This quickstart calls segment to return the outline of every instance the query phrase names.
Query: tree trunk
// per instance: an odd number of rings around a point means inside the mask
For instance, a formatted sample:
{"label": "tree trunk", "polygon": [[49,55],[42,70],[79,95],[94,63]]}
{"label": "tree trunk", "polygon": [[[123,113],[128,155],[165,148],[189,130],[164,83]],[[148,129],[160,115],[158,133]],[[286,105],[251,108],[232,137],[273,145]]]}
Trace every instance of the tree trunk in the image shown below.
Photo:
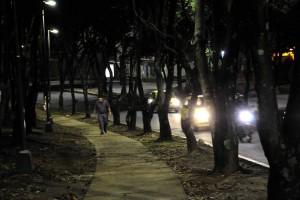
{"label": "tree trunk", "polygon": [[90,118],[91,116],[90,111],[90,107],[88,95],[88,86],[87,81],[84,81],[83,88],[84,101],[85,109],[85,118]]}
{"label": "tree trunk", "polygon": [[[191,102],[196,101],[198,95],[202,94],[200,85],[199,78],[198,68],[196,67],[192,68],[188,63],[189,59],[188,52],[184,52],[184,50],[179,54],[178,58],[179,62],[180,62],[181,68],[185,69],[187,77],[189,77],[190,85],[191,86],[185,86],[189,88],[185,88],[184,93],[189,93],[189,91],[193,91]],[[197,141],[194,132],[192,125],[193,125],[193,117],[194,109],[190,108],[189,107],[189,112],[186,119],[185,120],[181,114],[181,125],[184,133],[185,133],[187,141],[187,147],[189,152],[195,151],[198,147]],[[200,52],[196,51],[195,55],[199,53]],[[195,100],[192,99],[196,98]],[[197,61],[194,62],[197,63]],[[190,44],[193,45],[195,44]]]}
{"label": "tree trunk", "polygon": [[71,79],[71,76],[69,80],[70,84],[71,92],[72,106],[71,113],[72,115],[76,114],[76,107],[77,101],[75,97],[75,93],[74,82],[74,78],[72,77]]}
{"label": "tree trunk", "polygon": [[182,78],[182,67],[181,63],[183,63],[179,61],[182,59],[177,58],[177,88],[180,94],[182,94],[183,91],[182,86],[182,81],[183,83]]}
{"label": "tree trunk", "polygon": [[81,78],[81,82],[83,91],[84,101],[85,114],[85,118],[90,118],[91,116],[90,111],[90,107],[88,95],[88,78],[89,70],[91,66],[89,64],[88,60],[84,62],[84,61],[80,62],[81,66],[82,64],[82,70],[80,74]]}
{"label": "tree trunk", "polygon": [[[175,53],[176,55],[175,48],[175,42],[174,38],[170,37],[166,38],[163,39],[166,41],[162,41],[168,46],[167,59],[167,69],[168,71],[166,81],[166,91],[164,96],[163,101],[162,107],[158,106],[158,112],[160,123],[160,135],[158,140],[161,141],[171,141],[172,139],[172,133],[168,117],[169,106],[173,91],[174,70],[175,62]],[[169,1],[168,2],[168,24],[166,28],[167,30],[167,35],[172,36],[176,35],[175,34],[175,28],[174,30],[175,22],[175,18],[177,5],[177,1],[173,1],[171,0]],[[165,69],[163,65],[161,69]],[[163,93],[165,91],[159,91]]]}
{"label": "tree trunk", "polygon": [[65,81],[67,73],[67,67],[64,71],[64,58],[62,53],[59,53],[58,64],[59,77],[60,81],[59,90],[59,108],[62,109],[64,108],[63,101],[63,97]]}
{"label": "tree trunk", "polygon": [[[98,90],[98,95],[103,95],[104,93],[104,79],[105,69],[102,68],[106,66],[101,65],[96,52],[93,52],[93,58],[95,61],[96,70],[97,70],[98,77],[96,77],[97,86]],[[103,53],[102,56],[104,56]]]}
{"label": "tree trunk", "polygon": [[129,91],[127,96],[128,102],[128,110],[126,118],[126,122],[129,130],[135,130],[136,128],[136,104],[137,100],[136,93],[136,86],[135,79],[134,77],[136,76],[134,72],[135,70],[136,65],[132,62],[134,62],[133,55],[132,53],[131,57],[130,66],[130,76],[129,87]]}
{"label": "tree trunk", "polygon": [[25,113],[26,129],[26,133],[28,136],[31,132],[32,134],[32,127],[36,127],[36,116],[35,107],[38,95],[37,87],[36,85],[32,85],[28,90],[28,95],[26,96],[25,105]]}
{"label": "tree trunk", "polygon": [[119,99],[112,99],[110,102],[111,109],[113,116],[113,124],[115,125],[119,125],[120,123],[120,104]]}
{"label": "tree trunk", "polygon": [[[215,83],[211,82],[209,70],[207,61],[205,55],[206,40],[204,37],[204,26],[205,22],[204,7],[204,1],[198,0],[196,4],[195,33],[193,43],[196,43],[196,64],[199,70],[201,87],[204,96],[204,100],[211,114],[211,129],[214,153],[215,164],[214,169],[216,172],[220,172],[224,174],[228,174],[235,171],[239,168],[238,151],[238,143],[237,138],[233,132],[230,102],[232,95],[228,88],[230,81],[228,74],[228,61],[226,67],[223,59],[219,56],[222,49],[219,47],[223,46],[229,51],[230,27],[227,27],[223,24],[221,19],[224,19],[224,13],[226,13],[227,8],[225,4],[219,5],[216,0],[213,4],[213,10],[214,16],[213,21],[214,31],[214,55],[213,60],[216,71],[215,72]],[[215,94],[213,94],[212,84],[216,84]]]}
{"label": "tree trunk", "polygon": [[[0,58],[0,84],[2,95],[1,93],[0,104],[0,130],[2,127],[2,125],[6,125],[10,122],[12,121],[11,116],[11,111],[12,107],[11,107],[13,104],[10,105],[11,102],[10,101],[12,90],[13,85],[9,84],[12,77],[8,75],[12,73],[10,63],[10,42],[9,35],[11,31],[9,24],[10,24],[9,18],[10,12],[10,5],[11,7],[10,1],[4,0],[0,2],[1,11],[0,38],[1,49]],[[1,134],[1,129],[0,132]]]}
{"label": "tree trunk", "polygon": [[194,90],[193,94],[189,103],[189,108],[188,113],[186,116],[186,118],[181,117],[181,126],[184,133],[187,139],[187,148],[188,152],[192,152],[197,150],[198,148],[198,146],[196,138],[194,134],[193,128],[192,128],[194,112],[194,108],[196,104],[198,93],[198,92]]}
{"label": "tree trunk", "polygon": [[71,57],[67,58],[67,67],[69,71],[69,82],[71,91],[72,107],[71,113],[72,115],[76,114],[76,107],[77,101],[75,97],[75,88],[74,83],[75,79],[74,66],[74,59],[71,55]]}
{"label": "tree trunk", "polygon": [[9,100],[9,86],[2,84],[0,84],[0,93],[1,91],[0,100],[0,136],[1,138],[2,126],[4,124],[6,123],[4,123],[6,107]]}
{"label": "tree trunk", "polygon": [[292,80],[291,82],[290,93],[286,109],[286,114],[283,123],[282,131],[284,139],[286,145],[285,153],[284,164],[281,169],[280,174],[277,185],[270,184],[269,189],[269,195],[270,199],[288,199],[286,200],[300,199],[300,187],[299,189],[300,181],[300,139],[299,135],[300,129],[300,118],[299,120],[300,107],[300,51],[299,50],[300,44],[299,40],[297,45],[296,43],[295,59],[295,63]]}
{"label": "tree trunk", "polygon": [[142,106],[146,108],[145,110],[144,108],[143,115],[144,132],[144,134],[150,133],[154,130],[152,130],[151,121],[153,117],[153,115],[156,105],[152,104],[149,105],[148,102],[148,98],[144,98],[142,104]]}
{"label": "tree trunk", "polygon": [[[40,67],[38,65],[38,36],[40,31],[41,19],[40,21],[41,14],[42,13],[38,11],[36,12],[35,13],[35,17],[33,17],[32,21],[32,25],[26,40],[27,45],[24,46],[30,46],[30,52],[29,50],[27,54],[24,54],[29,58],[29,62],[27,64],[26,68],[29,72],[25,72],[26,76],[25,81],[26,79],[26,83],[23,85],[27,85],[26,90],[29,91],[24,93],[26,94],[25,101],[25,106],[26,132],[27,134],[32,133],[32,127],[36,127],[36,113],[35,111],[36,105],[39,89],[39,71]],[[28,80],[29,78],[28,74],[30,73],[32,76],[31,85],[30,85]]]}
{"label": "tree trunk", "polygon": [[155,60],[155,65],[156,81],[158,92],[156,99],[157,105],[158,115],[160,126],[160,135],[158,140],[161,141],[165,141],[172,140],[172,138],[170,126],[168,118],[169,106],[169,104],[163,104],[163,100],[165,99],[164,88],[164,80],[161,73],[161,65],[163,66],[162,62],[161,64],[160,50],[159,49],[156,53]]}
{"label": "tree trunk", "polygon": [[172,141],[172,133],[168,117],[169,110],[169,106],[160,106],[162,107],[158,107],[158,111],[160,127],[160,134],[158,140],[159,141]]}
{"label": "tree trunk", "polygon": [[[116,73],[114,77],[113,76],[113,72],[109,66],[110,72],[110,84],[109,88],[110,104],[111,109],[113,117],[113,124],[115,125],[119,125],[120,123],[120,103],[119,98],[117,98],[113,97],[112,89],[113,83],[113,78],[114,80],[116,76],[118,76],[120,75]],[[120,66],[119,68],[117,61],[117,56],[115,52],[114,59],[114,66],[115,68],[120,70]]]}
{"label": "tree trunk", "polygon": [[128,128],[128,130],[135,130],[136,128],[136,116],[137,118],[136,111],[136,95],[134,91],[130,91],[128,94],[128,104],[129,102],[128,111],[126,117],[126,121]]}
{"label": "tree trunk", "polygon": [[267,41],[267,32],[264,27],[265,27],[264,10],[263,3],[257,0],[255,1],[259,19],[258,18],[259,30],[258,37],[253,52],[257,63],[257,67],[255,67],[256,83],[256,88],[258,96],[259,118],[258,129],[262,145],[266,156],[269,162],[271,168],[276,166],[277,160],[277,152],[275,151],[278,147],[279,143],[279,136],[277,122],[277,111],[278,109],[276,97],[275,83],[273,75],[271,59],[269,52]]}
{"label": "tree trunk", "polygon": [[[268,199],[272,200],[279,199],[291,199],[285,196],[281,183],[284,178],[285,174],[283,174],[286,169],[282,171],[283,167],[283,160],[284,160],[281,147],[286,146],[282,142],[281,144],[278,126],[278,120],[277,118],[278,114],[275,84],[272,67],[271,57],[269,53],[268,42],[268,33],[265,26],[266,22],[265,15],[267,9],[262,5],[266,5],[265,1],[255,0],[257,1],[251,1],[254,3],[253,10],[257,17],[257,36],[253,52],[254,58],[257,64],[255,68],[256,88],[258,97],[259,119],[257,127],[261,142],[263,148],[270,167],[270,171],[268,185]],[[298,198],[291,198],[294,199]]]}
{"label": "tree trunk", "polygon": [[122,52],[120,56],[120,80],[121,90],[120,99],[121,103],[125,98],[126,100],[126,96],[127,92],[126,90],[127,80],[126,64],[125,62],[126,58],[126,54],[127,46],[125,42],[124,41],[124,37],[122,40]]}
{"label": "tree trunk", "polygon": [[141,24],[138,18],[136,16],[135,21],[136,26],[135,31],[135,59],[136,77],[136,84],[138,89],[139,95],[139,100],[143,117],[143,130],[144,134],[151,132],[152,132],[151,125],[151,119],[149,115],[147,100],[145,97],[142,81],[141,74],[141,61],[140,63],[141,58],[142,40],[142,33]]}

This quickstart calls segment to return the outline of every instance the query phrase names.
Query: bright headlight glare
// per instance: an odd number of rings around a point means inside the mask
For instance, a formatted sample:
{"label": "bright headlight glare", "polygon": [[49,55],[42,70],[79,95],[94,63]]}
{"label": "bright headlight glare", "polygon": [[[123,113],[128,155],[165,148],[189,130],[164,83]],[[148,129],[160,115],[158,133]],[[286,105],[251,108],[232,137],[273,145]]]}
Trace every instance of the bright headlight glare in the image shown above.
{"label": "bright headlight glare", "polygon": [[200,106],[202,104],[202,100],[199,98],[198,97],[196,104],[196,105]]}
{"label": "bright headlight glare", "polygon": [[154,100],[150,98],[147,100],[149,105],[150,104],[153,102],[153,101]]}
{"label": "bright headlight glare", "polygon": [[242,122],[248,123],[253,121],[254,117],[254,116],[251,112],[247,110],[242,110],[244,111],[240,111],[239,114],[239,120]]}
{"label": "bright headlight glare", "polygon": [[175,106],[179,106],[180,104],[180,100],[176,98],[172,98],[171,101],[171,103]]}
{"label": "bright headlight glare", "polygon": [[185,100],[184,105],[187,106],[188,106],[189,102],[188,100]]}
{"label": "bright headlight glare", "polygon": [[209,119],[209,115],[208,111],[204,108],[197,108],[199,109],[195,109],[195,113],[194,114],[195,120],[197,120],[203,122],[207,122]]}

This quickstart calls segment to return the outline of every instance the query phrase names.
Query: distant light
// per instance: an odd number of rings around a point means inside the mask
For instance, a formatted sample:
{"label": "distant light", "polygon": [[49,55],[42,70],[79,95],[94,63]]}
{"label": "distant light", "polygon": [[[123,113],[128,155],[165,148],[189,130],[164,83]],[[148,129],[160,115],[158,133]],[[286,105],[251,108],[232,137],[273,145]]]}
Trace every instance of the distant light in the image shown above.
{"label": "distant light", "polygon": [[221,57],[223,58],[225,54],[225,51],[223,50],[221,50]]}
{"label": "distant light", "polygon": [[48,1],[44,1],[44,3],[51,6],[55,6],[56,5],[56,1],[52,0],[46,0]]}

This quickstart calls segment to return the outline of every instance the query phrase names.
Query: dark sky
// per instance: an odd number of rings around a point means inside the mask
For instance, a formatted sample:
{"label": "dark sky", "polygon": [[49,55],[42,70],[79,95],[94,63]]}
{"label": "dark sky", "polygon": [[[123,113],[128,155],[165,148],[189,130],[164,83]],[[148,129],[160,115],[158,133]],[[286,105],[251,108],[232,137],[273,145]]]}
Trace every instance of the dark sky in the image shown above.
{"label": "dark sky", "polygon": [[35,12],[39,12],[41,10],[40,6],[44,6],[46,24],[50,26],[54,26],[75,25],[83,25],[94,24],[101,21],[115,23],[112,21],[119,17],[124,10],[125,9],[121,9],[127,7],[132,2],[128,0],[90,0],[86,1],[80,0],[56,0],[57,3],[55,7],[52,7],[44,4],[42,0],[16,0],[18,11],[18,16],[20,23],[25,24],[29,24]]}

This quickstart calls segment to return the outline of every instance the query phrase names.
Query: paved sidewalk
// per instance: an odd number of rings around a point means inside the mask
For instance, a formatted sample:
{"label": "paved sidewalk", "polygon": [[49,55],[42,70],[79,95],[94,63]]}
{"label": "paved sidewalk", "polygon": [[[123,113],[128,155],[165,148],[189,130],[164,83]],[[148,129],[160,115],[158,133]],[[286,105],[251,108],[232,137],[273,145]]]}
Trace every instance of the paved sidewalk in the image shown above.
{"label": "paved sidewalk", "polygon": [[[87,124],[64,116],[52,114],[55,123],[65,126],[81,129],[89,141],[95,145],[96,150],[97,162],[96,171],[93,177],[89,188],[85,196],[85,200],[120,200],[118,199],[127,200],[185,200],[187,197],[178,176],[163,162],[153,155],[140,143],[136,141],[109,131],[107,134],[101,135],[100,136],[98,127]],[[38,115],[39,110],[37,110]]]}

